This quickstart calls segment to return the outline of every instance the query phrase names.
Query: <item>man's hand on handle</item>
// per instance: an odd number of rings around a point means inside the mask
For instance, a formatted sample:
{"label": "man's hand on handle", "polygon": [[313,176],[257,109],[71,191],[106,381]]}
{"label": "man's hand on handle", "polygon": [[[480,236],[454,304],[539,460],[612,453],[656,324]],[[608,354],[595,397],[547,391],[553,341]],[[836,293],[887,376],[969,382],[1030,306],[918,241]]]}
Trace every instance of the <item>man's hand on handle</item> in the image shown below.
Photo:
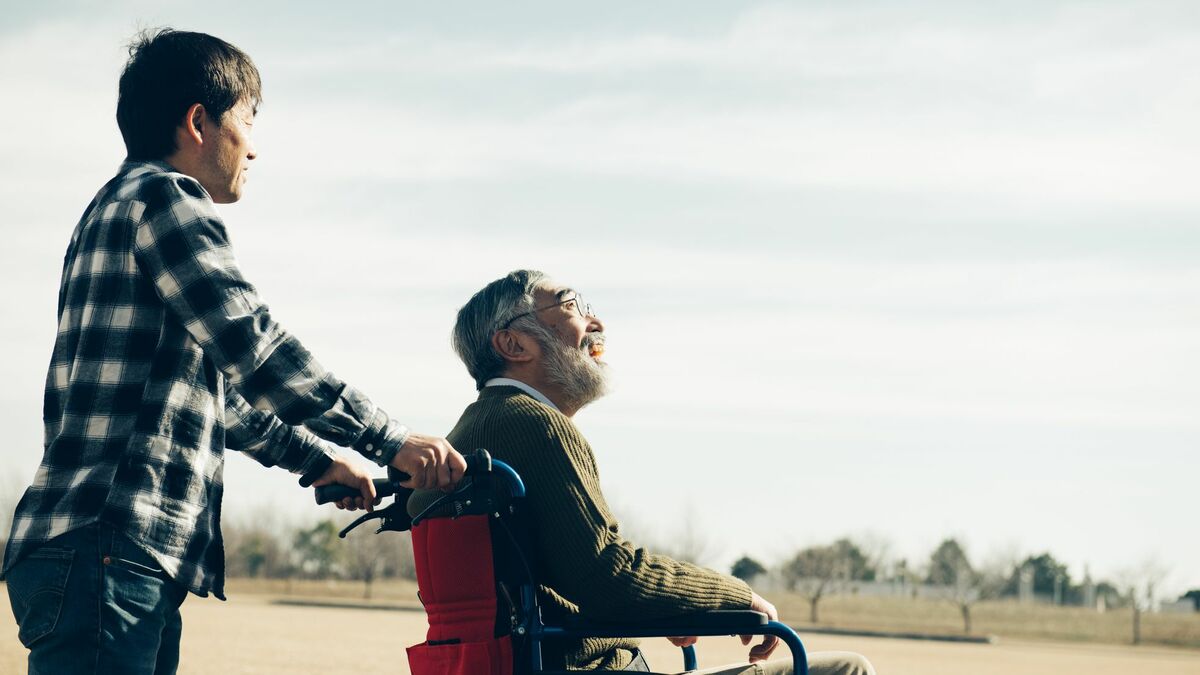
{"label": "man's hand on handle", "polygon": [[[752,647],[749,653],[749,661],[753,662],[767,659],[778,645],[778,638],[773,635],[766,635],[762,642]],[[774,605],[767,601],[756,593],[752,593],[750,610],[760,612],[766,615],[769,621],[778,621],[778,614]],[[744,645],[748,645],[754,637],[750,635],[741,635],[740,639]]]}
{"label": "man's hand on handle", "polygon": [[352,511],[363,508],[371,512],[378,501],[370,473],[338,455],[329,467],[311,486],[318,487],[333,484],[340,484],[358,489],[361,494],[357,497],[347,497],[335,503],[338,509],[347,509]]}
{"label": "man's hand on handle", "polygon": [[443,438],[412,433],[391,462],[391,466],[408,474],[412,478],[400,484],[406,487],[420,489],[435,489],[449,490],[463,478],[467,467],[464,457]]}

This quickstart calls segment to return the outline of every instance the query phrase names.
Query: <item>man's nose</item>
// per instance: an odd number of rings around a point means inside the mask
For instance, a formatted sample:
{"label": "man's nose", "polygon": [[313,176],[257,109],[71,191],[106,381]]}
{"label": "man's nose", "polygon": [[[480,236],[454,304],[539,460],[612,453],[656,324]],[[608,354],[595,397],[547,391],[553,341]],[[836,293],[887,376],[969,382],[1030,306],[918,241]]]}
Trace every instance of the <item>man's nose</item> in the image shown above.
{"label": "man's nose", "polygon": [[256,159],[257,155],[256,146],[252,143],[250,143],[246,156],[248,160],[252,160]]}
{"label": "man's nose", "polygon": [[588,332],[604,332],[605,328],[603,322],[597,317],[593,315],[588,315]]}

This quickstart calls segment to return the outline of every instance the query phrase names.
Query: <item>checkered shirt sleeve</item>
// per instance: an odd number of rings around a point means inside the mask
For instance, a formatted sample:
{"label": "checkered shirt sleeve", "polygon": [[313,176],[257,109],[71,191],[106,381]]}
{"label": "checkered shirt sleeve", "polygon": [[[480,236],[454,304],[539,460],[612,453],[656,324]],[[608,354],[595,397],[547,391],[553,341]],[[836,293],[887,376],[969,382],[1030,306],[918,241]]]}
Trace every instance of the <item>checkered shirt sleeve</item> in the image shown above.
{"label": "checkered shirt sleeve", "polygon": [[234,389],[226,387],[224,413],[225,435],[225,447],[248,455],[266,467],[281,466],[311,477],[309,481],[330,464],[324,458],[331,459],[336,455],[326,444],[302,427],[287,425],[274,415],[254,408]]}
{"label": "checkered shirt sleeve", "polygon": [[303,423],[320,436],[340,445],[350,446],[385,467],[407,439],[407,429],[390,421],[387,415],[362,394],[341,382],[320,366],[300,342],[281,328],[236,265],[224,226],[207,194],[194,179],[174,173],[147,192],[146,208],[136,228],[135,251],[139,266],[150,278],[169,315],[181,325],[230,382],[255,408],[271,412],[289,424]]}

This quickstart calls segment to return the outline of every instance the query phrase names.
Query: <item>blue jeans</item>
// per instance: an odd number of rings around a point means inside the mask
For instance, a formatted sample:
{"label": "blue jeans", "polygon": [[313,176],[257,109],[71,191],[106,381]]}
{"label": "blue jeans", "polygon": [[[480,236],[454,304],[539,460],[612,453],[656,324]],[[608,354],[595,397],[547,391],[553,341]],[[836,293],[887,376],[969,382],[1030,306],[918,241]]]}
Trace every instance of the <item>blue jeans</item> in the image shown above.
{"label": "blue jeans", "polygon": [[176,673],[182,624],[179,609],[187,594],[186,588],[169,578],[157,563],[129,539],[103,524],[93,524],[54,538],[17,563],[7,575],[9,597],[19,628],[19,639],[29,650],[29,674],[33,675],[81,673],[95,674],[164,675]]}

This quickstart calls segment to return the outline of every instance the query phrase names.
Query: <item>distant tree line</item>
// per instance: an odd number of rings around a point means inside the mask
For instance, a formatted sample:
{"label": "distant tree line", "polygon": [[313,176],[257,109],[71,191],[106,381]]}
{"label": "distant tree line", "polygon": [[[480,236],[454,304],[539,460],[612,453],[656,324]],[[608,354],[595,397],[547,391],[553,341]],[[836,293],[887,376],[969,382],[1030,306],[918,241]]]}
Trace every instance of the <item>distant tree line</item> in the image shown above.
{"label": "distant tree line", "polygon": [[[904,559],[890,561],[880,552],[871,555],[869,549],[885,550],[878,545],[864,546],[848,538],[841,538],[830,544],[811,546],[801,549],[773,570],[787,589],[804,597],[809,602],[811,623],[819,623],[821,600],[857,582],[889,582],[911,588],[914,598],[921,588],[955,605],[961,615],[964,633],[972,632],[972,609],[978,602],[1004,598],[1032,597],[1055,604],[1082,606],[1092,602],[1108,608],[1126,608],[1132,610],[1133,642],[1140,643],[1140,617],[1155,602],[1157,587],[1165,576],[1165,569],[1151,561],[1125,571],[1115,580],[1072,579],[1066,565],[1047,552],[1018,559],[1004,559],[986,564],[972,562],[963,546],[954,538],[944,539],[922,563],[914,566]],[[758,576],[772,571],[755,559],[745,556],[734,563],[730,573],[749,582]],[[1192,600],[1200,612],[1200,589],[1187,592],[1183,597]]]}
{"label": "distant tree line", "polygon": [[416,579],[409,533],[388,532],[375,535],[375,527],[366,524],[350,532],[346,539],[339,538],[338,533],[344,524],[329,518],[309,525],[281,527],[266,520],[256,519],[251,521],[230,523],[224,526],[227,574],[231,577],[275,579],[338,579],[362,581],[364,585],[364,598],[371,598],[374,582],[381,579],[397,578]]}
{"label": "distant tree line", "polygon": [[[945,538],[924,560],[914,565],[903,559],[889,559],[886,543],[841,538],[831,543],[803,548],[772,569],[747,555],[734,562],[730,573],[751,583],[763,574],[776,574],[787,589],[809,600],[811,622],[819,624],[821,600],[858,582],[888,582],[912,589],[915,598],[919,586],[954,604],[961,614],[965,634],[972,631],[972,608],[981,601],[1019,597],[1026,593],[1053,604],[1082,606],[1094,602],[1108,608],[1124,608],[1131,611],[1134,643],[1140,642],[1141,615],[1154,605],[1166,570],[1152,560],[1125,570],[1114,580],[1073,579],[1066,566],[1048,552],[984,564],[974,563],[956,538]],[[395,578],[416,579],[409,533],[374,533],[375,527],[363,526],[351,532],[345,541],[336,535],[344,523],[328,518],[312,524],[283,526],[274,521],[268,509],[261,509],[246,520],[227,522],[223,528],[228,577],[282,579],[337,579],[363,581],[363,596],[370,599],[375,580]],[[682,527],[674,530],[668,542],[633,527],[635,540],[651,542],[651,548],[698,564],[706,564],[716,547],[690,512]],[[19,488],[0,481],[0,551],[4,544]],[[1200,588],[1181,595],[1200,612]]]}

